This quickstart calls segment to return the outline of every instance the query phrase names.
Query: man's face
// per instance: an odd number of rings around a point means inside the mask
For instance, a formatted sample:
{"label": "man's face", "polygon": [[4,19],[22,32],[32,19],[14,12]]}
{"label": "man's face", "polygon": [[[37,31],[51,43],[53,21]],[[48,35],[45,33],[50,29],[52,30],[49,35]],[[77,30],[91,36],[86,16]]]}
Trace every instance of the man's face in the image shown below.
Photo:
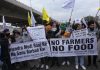
{"label": "man's face", "polygon": [[96,28],[96,24],[94,24],[96,23],[92,24],[88,27],[93,29]]}
{"label": "man's face", "polygon": [[52,29],[51,25],[47,25],[46,28],[46,30],[47,32],[51,30]]}
{"label": "man's face", "polygon": [[10,32],[9,31],[5,33],[6,37],[9,37],[10,36]]}
{"label": "man's face", "polygon": [[56,23],[54,23],[52,27],[55,28],[56,28]]}
{"label": "man's face", "polygon": [[20,35],[16,33],[15,36],[15,38],[18,38]]}
{"label": "man's face", "polygon": [[77,30],[78,30],[82,29],[82,25],[80,23],[77,28]]}

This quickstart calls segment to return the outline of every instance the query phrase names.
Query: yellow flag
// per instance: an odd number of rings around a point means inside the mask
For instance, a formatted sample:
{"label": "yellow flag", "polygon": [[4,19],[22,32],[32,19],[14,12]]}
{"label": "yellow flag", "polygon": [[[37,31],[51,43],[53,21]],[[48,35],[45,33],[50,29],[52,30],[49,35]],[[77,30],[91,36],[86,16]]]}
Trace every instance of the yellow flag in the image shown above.
{"label": "yellow flag", "polygon": [[42,19],[47,21],[48,23],[50,20],[50,19],[44,7],[42,10],[42,16],[43,14]]}
{"label": "yellow flag", "polygon": [[99,8],[96,9],[99,10],[100,10],[100,6]]}
{"label": "yellow flag", "polygon": [[31,25],[31,18],[29,12],[28,13],[28,23],[30,27]]}

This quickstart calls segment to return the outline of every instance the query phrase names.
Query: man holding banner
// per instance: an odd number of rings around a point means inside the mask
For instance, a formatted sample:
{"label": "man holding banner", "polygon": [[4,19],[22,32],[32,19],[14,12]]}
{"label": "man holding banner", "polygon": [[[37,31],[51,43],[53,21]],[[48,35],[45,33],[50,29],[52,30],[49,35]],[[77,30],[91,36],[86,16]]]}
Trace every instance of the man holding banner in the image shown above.
{"label": "man holding banner", "polygon": [[[39,65],[38,61],[35,59],[44,59],[42,60],[41,61],[41,66],[43,69],[45,65],[46,69],[49,69],[48,61],[48,57],[53,57],[51,66],[53,66],[55,63],[59,68],[58,57],[69,57],[74,56],[75,58],[75,68],[78,69],[79,69],[79,64],[82,68],[82,69],[86,70],[86,68],[84,62],[84,56],[86,56],[91,55],[87,58],[90,60],[88,62],[90,66],[91,62],[91,58],[90,56],[93,56],[94,59],[93,60],[94,66],[98,67],[97,66],[96,62],[97,54],[97,41],[96,34],[98,30],[95,27],[97,26],[93,23],[97,23],[92,20],[88,22],[88,30],[85,25],[86,24],[82,24],[80,20],[76,20],[72,27],[73,29],[73,31],[68,33],[65,26],[64,30],[60,30],[59,25],[55,23],[53,24],[47,24],[47,26],[43,26],[27,27],[27,29],[23,28],[22,31],[22,35],[18,30],[18,32],[16,31],[14,35],[15,41],[15,43],[11,44],[9,48],[10,50],[10,56],[12,65],[14,63],[15,63],[19,62],[24,65],[22,61],[28,61],[30,66]],[[45,28],[46,30],[46,35],[45,32]],[[36,64],[35,62],[34,60],[36,60]],[[7,34],[8,36],[10,35],[8,34]],[[47,42],[50,41],[50,43]],[[61,35],[56,35],[59,34]],[[59,36],[60,38],[57,37]],[[7,51],[9,52],[8,49]],[[28,36],[30,35],[30,37]],[[4,43],[6,42],[2,42]],[[4,45],[6,44],[2,44]],[[9,46],[8,44],[7,46]],[[29,32],[29,35],[28,34]],[[54,39],[51,39],[52,38]]]}
{"label": "man holding banner", "polygon": [[[82,30],[82,23],[81,20],[78,19],[76,20],[75,20],[75,23],[73,24],[73,29],[74,30],[72,34],[73,34],[73,38],[82,38],[82,37],[85,37],[86,35],[83,36],[83,35],[80,34],[82,31],[80,31],[80,33],[77,32],[79,30]],[[81,55],[80,56],[77,56],[75,57],[75,64],[77,65],[75,67],[76,69],[79,69],[79,64],[82,67],[83,70],[86,70],[86,67],[84,66],[84,63],[85,61],[84,61],[84,56],[81,56]],[[85,28],[83,28],[84,30]],[[75,31],[76,31],[76,32]],[[76,33],[76,34],[75,34]],[[83,34],[83,33],[82,33]],[[79,36],[78,36],[79,35]],[[82,43],[81,43],[82,44]],[[81,46],[80,47],[81,47]]]}
{"label": "man holding banner", "polygon": [[[94,34],[97,38],[98,40],[100,36],[99,35],[97,23],[95,20],[91,19],[92,20],[88,21],[88,33],[93,35]],[[93,62],[93,65],[97,68],[98,67],[96,62],[97,58],[97,55],[94,55],[93,58],[93,60],[91,59],[92,57],[93,56],[88,56],[88,65],[89,67],[92,63],[91,60],[93,61]],[[96,47],[95,45],[94,47]]]}

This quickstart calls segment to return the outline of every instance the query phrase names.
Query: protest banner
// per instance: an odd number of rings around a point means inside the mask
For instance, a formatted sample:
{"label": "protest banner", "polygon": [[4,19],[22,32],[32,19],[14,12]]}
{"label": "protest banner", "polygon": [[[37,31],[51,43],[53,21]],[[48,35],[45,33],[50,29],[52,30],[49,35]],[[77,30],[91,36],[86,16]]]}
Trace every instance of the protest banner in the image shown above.
{"label": "protest banner", "polygon": [[89,30],[86,28],[84,29],[72,31],[74,32],[71,34],[73,34],[73,38],[79,38],[92,37],[96,37],[96,32],[92,31],[94,32],[91,31],[90,33]]}
{"label": "protest banner", "polygon": [[97,38],[94,36],[87,36],[89,37],[81,38],[71,38],[67,39],[59,38],[50,39],[50,47],[47,40],[45,39],[41,41],[41,40],[34,41],[22,43],[16,44],[11,44],[10,49],[9,47],[10,51],[11,63],[19,62],[29,60],[36,59],[44,57],[62,57],[77,56],[81,56],[94,55],[98,55],[97,48]]}
{"label": "protest banner", "polygon": [[86,28],[84,29],[72,31],[74,32],[71,34],[73,34],[73,38],[82,38],[86,37],[88,33],[88,29]]}
{"label": "protest banner", "polygon": [[45,30],[44,26],[37,26],[35,27],[27,27],[27,29],[30,35],[33,40],[41,40],[46,39]]}
{"label": "protest banner", "polygon": [[87,34],[88,38],[89,36],[92,37],[96,37],[96,32],[92,31],[94,32],[88,32]]}
{"label": "protest banner", "polygon": [[10,49],[9,47],[10,51],[11,63],[19,62],[29,60],[36,59],[48,56],[50,56],[50,50],[49,45],[46,39],[45,41],[32,42],[34,41],[22,43],[16,44],[11,44]]}
{"label": "protest banner", "polygon": [[87,38],[82,38],[84,39],[80,38],[76,38],[72,39],[74,38],[70,39],[72,38],[68,39],[50,39],[50,43],[51,47],[50,46],[51,52],[52,57],[61,57],[76,56],[82,56],[93,55],[97,55],[97,40],[94,36],[94,39],[93,37],[89,37]]}

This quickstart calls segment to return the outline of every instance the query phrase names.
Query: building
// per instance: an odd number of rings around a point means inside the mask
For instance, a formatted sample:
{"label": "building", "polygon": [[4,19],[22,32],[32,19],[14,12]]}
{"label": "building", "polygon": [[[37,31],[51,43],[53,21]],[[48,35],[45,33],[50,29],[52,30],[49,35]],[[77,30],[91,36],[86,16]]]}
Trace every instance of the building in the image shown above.
{"label": "building", "polygon": [[[0,22],[2,22],[2,16],[5,16],[5,19],[7,23],[11,23],[11,24],[16,26],[17,24],[19,26],[28,25],[27,16],[29,10],[30,12],[31,7],[29,7],[15,0],[0,0]],[[39,18],[42,14],[34,9],[33,8],[33,13],[36,20],[40,20],[40,18]]]}

